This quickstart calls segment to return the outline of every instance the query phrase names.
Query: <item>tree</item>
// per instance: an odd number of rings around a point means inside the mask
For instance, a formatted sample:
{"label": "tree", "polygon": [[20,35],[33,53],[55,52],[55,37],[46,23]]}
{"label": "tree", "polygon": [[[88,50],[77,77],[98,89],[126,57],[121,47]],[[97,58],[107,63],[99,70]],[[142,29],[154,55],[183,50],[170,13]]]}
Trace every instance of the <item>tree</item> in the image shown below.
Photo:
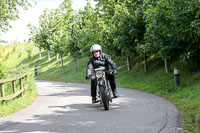
{"label": "tree", "polygon": [[[65,21],[63,17],[62,13],[60,9],[55,9],[54,12],[55,12],[54,15],[55,15],[53,20],[52,21],[52,22],[57,24],[56,30],[53,32],[52,39],[52,50],[58,55],[56,56],[60,55],[61,59],[61,64],[62,68],[64,66],[63,63],[63,57],[66,52],[66,45],[68,41],[68,33],[64,30],[66,29],[66,25],[64,25],[64,21]],[[57,59],[58,61],[58,58]]]}
{"label": "tree", "polygon": [[34,0],[1,0],[0,3],[0,11],[1,9],[0,14],[0,32],[5,32],[11,27],[10,22],[15,20],[19,18],[19,8],[21,7],[26,10],[29,7],[33,5],[34,5]]}
{"label": "tree", "polygon": [[137,56],[137,54],[136,47],[141,44],[143,44],[145,29],[145,23],[143,17],[143,6],[142,8],[143,2],[139,0],[137,1],[130,1],[126,0],[123,2],[119,2],[115,7],[115,13],[113,17],[113,21],[114,27],[113,25],[114,35],[114,43],[121,51],[122,55],[128,56],[127,57],[128,71],[130,68],[129,66],[130,62],[130,56]]}
{"label": "tree", "polygon": [[29,29],[29,33],[30,31],[29,36],[30,36],[29,40],[31,40],[35,43],[38,48],[39,46],[39,56],[40,60],[42,56],[41,54],[41,50],[43,48],[39,45],[40,43],[40,38],[41,40],[40,36],[41,38],[40,34],[40,30],[36,27],[30,24],[28,24],[27,26]]}
{"label": "tree", "polygon": [[74,66],[75,70],[77,70],[77,66],[76,62],[78,57],[80,57],[80,49],[78,47],[78,41],[81,39],[77,36],[79,32],[76,31],[79,30],[79,14],[76,14],[74,10],[73,12],[72,5],[72,1],[70,0],[65,0],[61,5],[60,7],[61,9],[63,21],[63,29],[66,37],[65,38],[63,41],[65,44],[63,44],[65,51],[64,52],[72,57],[74,61]]}
{"label": "tree", "polygon": [[97,0],[95,1],[99,3],[96,4],[96,22],[98,26],[98,34],[97,32],[99,42],[103,48],[103,50],[107,52],[108,54],[112,56],[117,55],[119,50],[117,48],[114,44],[113,46],[114,38],[114,32],[112,18],[114,16],[115,10],[115,6],[117,2],[112,0]]}
{"label": "tree", "polygon": [[90,51],[89,51],[91,46],[96,43],[99,43],[98,33],[97,26],[98,28],[97,21],[97,17],[95,15],[94,7],[93,9],[90,0],[88,0],[87,3],[87,5],[85,6],[83,11],[80,10],[79,12],[79,16],[77,25],[79,25],[78,27],[76,26],[77,35],[81,38],[78,39],[77,37],[78,47],[80,48],[81,52],[82,55],[86,55],[86,56],[90,55]]}
{"label": "tree", "polygon": [[[199,18],[198,13],[199,2],[194,0],[190,1],[186,0],[182,1],[174,0],[170,1],[160,0],[158,2],[146,3],[145,20],[147,24],[146,26],[145,41],[143,45],[148,51],[150,53],[155,54],[162,58],[165,62],[165,66],[169,66],[166,61],[178,59],[185,63],[190,62],[199,62],[200,58],[199,50],[199,36],[197,32],[193,32],[195,26],[193,25]],[[168,72],[167,67],[166,67],[166,73]]]}
{"label": "tree", "polygon": [[50,51],[51,47],[54,43],[54,39],[53,36],[55,32],[59,29],[59,25],[57,24],[59,20],[58,18],[57,20],[57,10],[51,9],[52,10],[46,9],[42,12],[44,13],[39,17],[39,27],[36,27],[29,25],[29,28],[31,31],[32,40],[37,44],[38,44],[39,48],[42,48],[48,50],[48,60],[50,60]]}

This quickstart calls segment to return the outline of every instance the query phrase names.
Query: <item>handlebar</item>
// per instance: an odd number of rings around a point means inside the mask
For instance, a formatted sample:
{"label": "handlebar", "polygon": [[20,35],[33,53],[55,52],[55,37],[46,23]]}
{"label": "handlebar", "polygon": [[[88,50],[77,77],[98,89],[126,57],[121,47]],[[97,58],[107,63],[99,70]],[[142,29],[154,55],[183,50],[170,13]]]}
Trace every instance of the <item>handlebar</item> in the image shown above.
{"label": "handlebar", "polygon": [[94,69],[95,73],[97,71],[105,71],[105,70],[109,72],[110,74],[114,75],[114,71],[112,70],[106,70],[106,67],[102,67]]}
{"label": "handlebar", "polygon": [[97,71],[103,71],[107,68],[103,67],[98,68],[94,69],[95,73]]}

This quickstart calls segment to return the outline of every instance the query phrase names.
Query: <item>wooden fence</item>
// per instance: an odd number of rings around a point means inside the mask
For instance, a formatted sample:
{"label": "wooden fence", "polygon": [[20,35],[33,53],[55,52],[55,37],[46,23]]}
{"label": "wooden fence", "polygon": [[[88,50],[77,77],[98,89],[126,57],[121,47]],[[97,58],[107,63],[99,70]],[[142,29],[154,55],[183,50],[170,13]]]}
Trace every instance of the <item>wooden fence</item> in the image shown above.
{"label": "wooden fence", "polygon": [[[20,95],[23,96],[24,91],[27,89],[27,77],[28,73],[24,73],[26,74],[23,74],[19,76],[11,78],[5,79],[0,79],[0,91],[1,93],[0,102],[1,100],[4,105],[5,101],[15,98]],[[6,86],[3,86],[7,83],[12,83],[12,94],[8,95],[5,95],[6,88],[7,89],[9,89],[4,87]],[[19,87],[20,87],[18,90],[16,83],[19,79]]]}

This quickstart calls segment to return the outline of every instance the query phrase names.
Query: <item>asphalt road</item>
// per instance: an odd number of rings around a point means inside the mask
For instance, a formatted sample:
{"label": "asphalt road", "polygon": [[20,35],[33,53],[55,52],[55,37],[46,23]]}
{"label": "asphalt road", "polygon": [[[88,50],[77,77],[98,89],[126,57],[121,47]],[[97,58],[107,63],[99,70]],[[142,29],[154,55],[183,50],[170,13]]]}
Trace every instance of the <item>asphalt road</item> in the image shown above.
{"label": "asphalt road", "polygon": [[22,110],[11,115],[6,117],[0,118],[0,133],[25,133],[29,132],[38,133],[177,133],[181,132],[179,126],[179,112],[175,106],[165,99],[158,96],[140,91],[130,89],[122,88],[118,88],[118,91],[121,97],[113,100],[109,111],[105,111],[99,104],[91,104],[90,90],[90,86],[87,84],[80,84],[59,82],[45,81],[37,81],[38,96],[32,105]]}

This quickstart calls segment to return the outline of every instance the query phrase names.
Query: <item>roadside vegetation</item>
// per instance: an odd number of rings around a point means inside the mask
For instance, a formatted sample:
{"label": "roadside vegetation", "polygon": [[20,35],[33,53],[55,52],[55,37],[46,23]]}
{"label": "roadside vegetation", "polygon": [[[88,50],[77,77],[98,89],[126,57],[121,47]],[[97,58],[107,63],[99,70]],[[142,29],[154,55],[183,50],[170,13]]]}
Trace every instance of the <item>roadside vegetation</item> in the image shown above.
{"label": "roadside vegetation", "polygon": [[[88,81],[84,81],[86,62],[90,54],[89,49],[95,43],[100,44],[104,52],[110,55],[116,62],[120,68],[117,77],[117,82],[119,86],[138,89],[157,94],[167,98],[179,108],[184,129],[189,132],[199,133],[200,127],[199,125],[200,121],[200,93],[199,88],[200,82],[199,78],[200,74],[199,64],[200,66],[200,27],[200,2],[197,0],[173,0],[169,1],[163,0],[120,0],[116,1],[110,0],[96,0],[96,5],[94,8],[89,1],[83,10],[76,11],[72,9],[72,0],[63,0],[62,4],[56,9],[45,9],[43,13],[39,18],[39,26],[29,25],[30,33],[30,39],[38,47],[37,51],[33,51],[33,44],[27,42],[19,51],[27,50],[25,53],[21,52],[16,55],[12,54],[15,49],[9,48],[8,52],[3,51],[1,57],[4,59],[2,65],[12,69],[20,67],[24,67],[34,72],[34,69],[37,65],[38,73],[37,79],[52,80],[56,80],[68,82],[81,82],[88,83]],[[8,3],[3,2],[9,5],[1,8],[9,8],[4,10],[6,16],[0,16],[1,20],[0,31],[5,31],[8,29],[10,20],[15,20],[18,15],[6,14],[8,10],[14,8],[12,11],[17,12],[16,4],[25,8],[29,7],[31,3],[27,1]],[[173,69],[176,65],[180,68],[181,82],[180,86],[175,91],[174,86],[174,80]],[[11,19],[4,19],[9,15]],[[39,51],[39,55],[35,54]]]}
{"label": "roadside vegetation", "polygon": [[[22,53],[23,49],[20,51],[22,52],[16,52],[19,51],[21,45],[19,46],[18,47],[16,43],[11,46],[5,45],[0,45],[0,79],[3,79],[12,77],[17,76],[25,72],[29,71],[29,69],[24,67],[22,64],[19,64],[22,59],[23,61],[26,56],[26,54]],[[0,3],[1,14],[0,17],[0,44],[2,43],[6,43],[3,39],[2,41],[1,35],[8,31],[8,29],[12,27],[11,22],[16,20],[19,18],[20,10],[26,10],[30,7],[36,4],[34,0],[22,0],[12,1],[2,0]],[[2,116],[10,114],[16,111],[21,109],[30,104],[31,104],[35,96],[37,95],[36,92],[33,75],[29,73],[28,80],[28,89],[25,94],[25,97],[8,101],[5,105],[0,104],[0,116]],[[9,83],[5,85],[6,90],[6,94],[11,94],[11,84]],[[15,84],[19,87],[18,83]],[[0,94],[1,97],[3,95],[1,94]]]}
{"label": "roadside vegetation", "polygon": [[[19,97],[5,102],[5,104],[4,105],[1,101],[0,104],[0,116],[5,116],[17,111],[31,104],[36,96],[37,96],[37,92],[36,89],[34,76],[32,70],[29,69],[29,67],[22,64],[21,63],[24,59],[28,58],[28,53],[27,51],[31,48],[33,48],[29,45],[24,45],[28,43],[24,43],[20,44],[6,45],[0,46],[0,80],[2,79],[6,79],[18,76],[25,73],[25,72],[29,72],[28,73],[27,83],[28,87],[23,97]],[[5,86],[5,94],[6,96],[12,94],[13,94],[12,85],[11,83],[6,83]],[[17,89],[18,91],[20,82],[16,82]],[[1,93],[0,96],[2,96]]]}

